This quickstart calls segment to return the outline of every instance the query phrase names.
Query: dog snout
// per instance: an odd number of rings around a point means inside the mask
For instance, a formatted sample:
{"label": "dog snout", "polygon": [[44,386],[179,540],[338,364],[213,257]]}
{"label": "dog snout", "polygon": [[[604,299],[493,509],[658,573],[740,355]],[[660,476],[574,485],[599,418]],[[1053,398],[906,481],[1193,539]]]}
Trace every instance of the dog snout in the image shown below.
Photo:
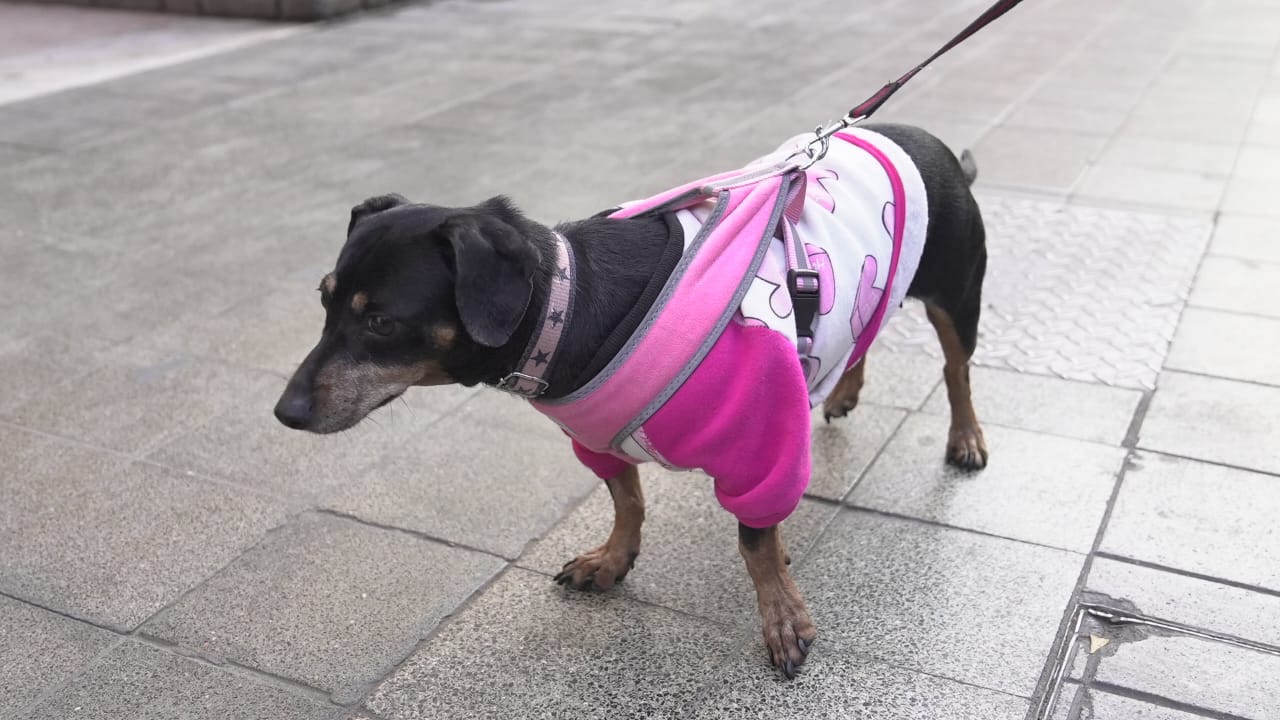
{"label": "dog snout", "polygon": [[312,406],[311,393],[301,390],[291,382],[276,404],[274,414],[281,423],[290,428],[298,430],[306,429],[310,425],[313,407]]}

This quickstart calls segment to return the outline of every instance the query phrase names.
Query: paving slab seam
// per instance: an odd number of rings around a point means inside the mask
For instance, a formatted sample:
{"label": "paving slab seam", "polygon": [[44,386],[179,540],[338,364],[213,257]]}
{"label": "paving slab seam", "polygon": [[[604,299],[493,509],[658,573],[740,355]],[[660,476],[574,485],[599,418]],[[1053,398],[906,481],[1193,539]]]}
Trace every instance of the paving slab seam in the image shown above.
{"label": "paving slab seam", "polygon": [[[915,524],[952,530],[1018,544],[1069,553],[1084,558],[1086,554],[1077,550],[1016,538],[971,528],[957,526],[938,521],[910,516],[859,505],[842,503],[845,508],[851,511],[909,522]],[[812,499],[827,502],[835,502],[818,498]]]}
{"label": "paving slab seam", "polygon": [[[1045,720],[1053,710],[1056,697],[1075,636],[1082,618],[1078,609],[1091,571],[1094,558],[1098,555],[1105,532],[1121,490],[1124,478],[1131,466],[1135,455],[1135,449],[1129,448],[1116,476],[1089,553],[1085,557],[1075,585],[1068,599],[1057,632],[1051,645],[1045,665],[1032,696],[1032,702],[1026,720]],[[1135,410],[1133,423],[1140,424],[1148,409],[1140,404]]]}
{"label": "paving slab seam", "polygon": [[1121,10],[1133,3],[1131,1],[1118,6],[1112,6],[1109,13],[1102,19],[1094,23],[1092,29],[1086,34],[1078,38],[1074,46],[1060,57],[1055,63],[1042,72],[1038,78],[997,113],[986,130],[972,141],[975,146],[1013,114],[1015,110],[1044,86],[1048,79],[1083,53],[1087,45],[1107,27],[1115,21]]}
{"label": "paving slab seam", "polygon": [[[862,469],[847,492],[838,500],[830,500],[826,498],[819,498],[806,492],[805,497],[841,506],[858,487],[863,481],[867,475],[885,453],[890,444],[910,418],[921,411],[908,412],[897,422],[886,436],[885,440]],[[834,520],[834,516],[828,520],[810,545],[811,549],[825,533],[829,526]],[[938,382],[926,397],[919,407],[923,408],[928,403],[928,399],[936,392],[942,381]],[[843,421],[850,421],[846,417]]]}
{"label": "paving slab seam", "polygon": [[[1234,464],[1210,459],[1148,448],[1139,444],[1135,449],[1143,453],[1193,461],[1197,463],[1216,466],[1270,477],[1280,478],[1280,473],[1273,472],[1248,466]],[[1276,386],[1263,386],[1271,389]]]}
{"label": "paving slab seam", "polygon": [[[1193,302],[1188,302],[1185,307],[1201,310],[1207,310],[1218,313],[1244,317],[1275,321],[1277,316],[1236,309],[1229,309],[1203,305]],[[1208,256],[1219,258],[1226,258],[1251,263],[1275,265],[1279,264],[1247,257],[1240,257],[1209,252]],[[1165,368],[1169,371],[1188,372],[1175,368]],[[1239,382],[1248,382],[1243,379]]]}
{"label": "paving slab seam", "polygon": [[101,629],[122,637],[126,636],[130,631],[119,626],[110,625],[79,617],[61,609],[46,606],[31,599],[16,595],[11,592],[0,588],[0,596],[73,621]]}
{"label": "paving slab seam", "polygon": [[355,692],[351,693],[355,699],[345,707],[367,713],[371,711],[365,703],[381,684],[399,672],[403,665],[429,645],[455,619],[461,616],[495,584],[504,577],[514,567],[518,567],[515,563],[507,562],[502,569],[495,573],[466,597],[449,613],[443,616],[435,626],[410,648],[405,656],[392,664],[391,668],[384,674],[370,681],[363,692]]}
{"label": "paving slab seam", "polygon": [[66,688],[71,687],[90,671],[95,668],[102,658],[128,642],[127,638],[116,633],[119,637],[115,641],[98,653],[84,662],[64,679],[46,688],[29,703],[20,709],[17,716],[21,717],[27,712],[56,697]]}
{"label": "paving slab seam", "polygon": [[1232,587],[1254,593],[1280,598],[1280,589],[1269,588],[1250,584],[1230,579],[1195,572],[1144,560],[1132,558],[1100,550],[1093,554],[1098,558],[1113,561],[1144,568]]}
{"label": "paving slab seam", "polygon": [[404,534],[412,537],[448,547],[462,549],[501,559],[509,564],[515,561],[515,558],[510,558],[464,543],[451,540],[420,531],[382,523],[365,519],[353,514],[322,506],[303,511],[312,512],[337,518],[348,521],[367,527]]}
{"label": "paving slab seam", "polygon": [[1179,711],[1196,716],[1213,720],[1255,720],[1257,719],[1209,709],[1180,702],[1166,697],[1100,681],[1095,681],[1085,687],[1101,690],[1108,693],[1159,707]]}
{"label": "paving slab seam", "polygon": [[[289,500],[286,496],[277,495],[252,486],[240,484],[229,480],[185,468],[179,468],[152,460],[148,456],[160,448],[148,448],[138,453],[131,453],[93,444],[72,436],[49,432],[24,425],[0,416],[0,427],[71,445],[78,448],[108,455],[132,464],[144,465],[163,470],[175,476],[205,482],[229,489],[246,492],[261,499],[280,502]],[[187,437],[188,433],[178,437]]]}
{"label": "paving slab seam", "polygon": [[1216,380],[1225,380],[1233,383],[1258,387],[1269,389],[1273,389],[1279,386],[1275,383],[1271,383],[1240,377],[1232,377],[1217,375],[1210,373],[1199,371],[1172,368],[1168,368],[1160,374],[1168,372]]}
{"label": "paving slab seam", "polygon": [[227,658],[212,659],[186,647],[145,633],[139,630],[129,634],[128,639],[164,652],[249,679],[257,684],[276,687],[293,695],[303,697],[332,706],[336,710],[348,707],[334,702],[329,693],[301,682],[267,671],[249,666]]}
{"label": "paving slab seam", "polygon": [[[607,599],[615,599],[622,602],[633,603],[669,612],[704,623],[708,623],[729,629],[742,629],[741,625],[711,616],[704,616],[686,609],[671,607],[654,601],[636,597],[616,597],[608,594],[608,591],[589,590],[585,591],[564,587],[563,592],[567,594],[587,592]],[[525,571],[551,579],[555,576],[552,572],[525,566],[516,562],[511,565]],[[617,582],[625,584],[625,578]]]}
{"label": "paving slab seam", "polygon": [[137,635],[142,627],[158,616],[181,603],[189,596],[202,589],[211,580],[224,572],[246,555],[258,548],[275,534],[282,531],[303,515],[310,511],[306,507],[284,517],[279,524],[265,530],[257,540],[243,549],[222,566],[210,572],[196,583],[177,595],[170,601],[157,609],[128,630],[128,634]]}
{"label": "paving slab seam", "polygon": [[1148,390],[1144,389],[1120,446],[1132,451],[1137,445],[1139,440],[1141,427],[1150,408],[1154,395],[1154,390]]}

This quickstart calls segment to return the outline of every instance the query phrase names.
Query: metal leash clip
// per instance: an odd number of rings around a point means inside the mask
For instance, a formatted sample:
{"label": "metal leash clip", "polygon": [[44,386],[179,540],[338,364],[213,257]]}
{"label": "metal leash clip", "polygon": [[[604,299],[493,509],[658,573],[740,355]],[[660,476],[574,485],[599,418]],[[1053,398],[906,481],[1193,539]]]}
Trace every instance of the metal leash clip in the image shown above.
{"label": "metal leash clip", "polygon": [[789,163],[795,158],[803,156],[807,159],[801,164],[796,164],[794,169],[802,171],[807,169],[826,155],[829,150],[831,137],[837,133],[850,127],[864,120],[866,116],[852,117],[847,115],[824,127],[820,125],[816,127],[813,132],[814,136],[810,141],[787,157],[784,162]]}

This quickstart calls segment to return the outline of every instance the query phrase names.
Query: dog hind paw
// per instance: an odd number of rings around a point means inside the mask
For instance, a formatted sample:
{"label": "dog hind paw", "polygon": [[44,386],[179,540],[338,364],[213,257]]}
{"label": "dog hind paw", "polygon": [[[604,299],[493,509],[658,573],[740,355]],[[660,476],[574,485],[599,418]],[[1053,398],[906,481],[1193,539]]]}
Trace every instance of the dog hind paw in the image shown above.
{"label": "dog hind paw", "polygon": [[981,428],[975,427],[957,428],[950,430],[946,453],[946,458],[948,463],[962,469],[974,471],[985,468],[988,462],[989,454]]}

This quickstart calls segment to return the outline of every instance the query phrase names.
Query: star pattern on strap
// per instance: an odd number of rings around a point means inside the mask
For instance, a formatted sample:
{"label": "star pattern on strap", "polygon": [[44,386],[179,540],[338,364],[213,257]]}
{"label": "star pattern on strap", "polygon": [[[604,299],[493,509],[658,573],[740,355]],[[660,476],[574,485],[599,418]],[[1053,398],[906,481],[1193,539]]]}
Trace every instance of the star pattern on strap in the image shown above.
{"label": "star pattern on strap", "polygon": [[568,281],[567,267],[559,266],[557,274],[559,279],[563,281]]}
{"label": "star pattern on strap", "polygon": [[542,366],[548,363],[549,357],[546,351],[540,350],[531,358],[536,366]]}
{"label": "star pattern on strap", "polygon": [[563,311],[558,309],[551,312],[548,317],[549,320],[554,328],[563,322]]}

